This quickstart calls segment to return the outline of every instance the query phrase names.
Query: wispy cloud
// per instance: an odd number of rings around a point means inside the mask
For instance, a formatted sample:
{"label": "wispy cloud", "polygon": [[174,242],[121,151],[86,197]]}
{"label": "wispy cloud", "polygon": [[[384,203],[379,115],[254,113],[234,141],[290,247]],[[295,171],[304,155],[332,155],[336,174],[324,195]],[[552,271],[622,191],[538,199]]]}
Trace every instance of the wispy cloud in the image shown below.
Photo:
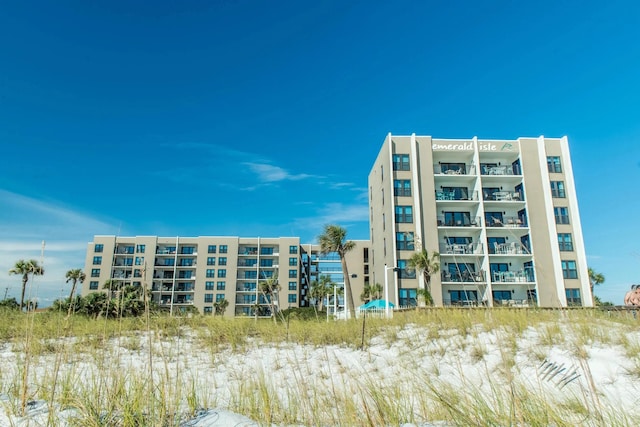
{"label": "wispy cloud", "polygon": [[314,233],[322,230],[325,225],[330,224],[338,224],[347,228],[353,227],[364,230],[368,230],[368,206],[365,204],[328,203],[318,209],[318,214],[314,216],[298,218],[294,220],[293,227],[300,232],[302,238],[308,237],[308,230],[314,230]]}
{"label": "wispy cloud", "polygon": [[258,179],[264,182],[270,183],[282,181],[296,181],[314,177],[313,175],[305,174],[293,174],[281,167],[266,163],[256,163],[247,162],[242,163],[250,168],[249,169],[257,175]]}
{"label": "wispy cloud", "polygon": [[8,275],[8,271],[18,259],[42,259],[42,242],[45,241],[44,256],[45,275],[36,279],[38,296],[42,301],[60,297],[61,289],[65,287],[65,273],[70,269],[84,267],[87,244],[95,234],[117,234],[117,226],[77,211],[58,202],[46,201],[0,189],[0,206],[4,206],[0,213],[0,269],[0,289],[8,292],[10,296],[17,296],[21,287],[20,278]]}

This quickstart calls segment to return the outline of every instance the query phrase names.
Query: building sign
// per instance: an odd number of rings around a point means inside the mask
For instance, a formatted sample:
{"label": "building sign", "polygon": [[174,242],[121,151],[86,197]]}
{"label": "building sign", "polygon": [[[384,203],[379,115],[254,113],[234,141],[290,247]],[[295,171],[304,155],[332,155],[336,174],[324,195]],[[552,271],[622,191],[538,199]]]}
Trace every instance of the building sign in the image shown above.
{"label": "building sign", "polygon": [[[432,142],[432,151],[474,151],[475,148],[473,140],[468,142],[462,142],[440,143]],[[516,151],[516,148],[512,142],[480,142],[478,145],[478,151],[483,152],[507,152]]]}
{"label": "building sign", "polygon": [[474,151],[474,146],[473,142],[460,142],[458,143],[444,143],[446,144],[438,143],[432,143],[432,151]]}

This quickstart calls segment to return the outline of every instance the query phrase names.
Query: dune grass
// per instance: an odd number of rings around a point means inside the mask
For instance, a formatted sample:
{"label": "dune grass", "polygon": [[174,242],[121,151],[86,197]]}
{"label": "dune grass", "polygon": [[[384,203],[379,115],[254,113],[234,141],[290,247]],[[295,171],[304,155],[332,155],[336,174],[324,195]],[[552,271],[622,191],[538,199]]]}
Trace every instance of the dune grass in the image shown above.
{"label": "dune grass", "polygon": [[[9,397],[0,402],[13,421],[23,415],[25,401],[41,399],[49,403],[48,425],[107,426],[177,426],[203,408],[218,407],[241,413],[264,425],[398,425],[404,423],[442,422],[448,425],[603,425],[620,426],[635,425],[639,412],[620,411],[590,373],[591,348],[612,347],[628,362],[620,379],[640,388],[640,337],[637,320],[630,315],[603,313],[595,310],[431,309],[398,313],[390,320],[367,318],[350,321],[298,320],[278,321],[197,316],[106,319],[93,320],[61,313],[28,314],[0,310],[0,364],[0,394]],[[547,358],[563,356],[574,363],[581,376],[562,389],[558,384],[561,374],[544,378],[539,367]],[[67,407],[74,413],[64,424],[55,415]]]}

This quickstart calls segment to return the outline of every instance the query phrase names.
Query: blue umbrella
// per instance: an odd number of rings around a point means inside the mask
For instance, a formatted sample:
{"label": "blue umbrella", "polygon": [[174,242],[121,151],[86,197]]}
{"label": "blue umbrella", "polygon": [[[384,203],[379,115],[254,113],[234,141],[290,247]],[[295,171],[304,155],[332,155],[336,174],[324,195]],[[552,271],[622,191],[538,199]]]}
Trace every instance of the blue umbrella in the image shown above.
{"label": "blue umbrella", "polygon": [[[388,301],[379,299],[380,300],[373,300],[359,307],[360,310],[375,309],[385,309],[386,307],[387,302]],[[390,308],[394,307],[394,303],[388,302]]]}

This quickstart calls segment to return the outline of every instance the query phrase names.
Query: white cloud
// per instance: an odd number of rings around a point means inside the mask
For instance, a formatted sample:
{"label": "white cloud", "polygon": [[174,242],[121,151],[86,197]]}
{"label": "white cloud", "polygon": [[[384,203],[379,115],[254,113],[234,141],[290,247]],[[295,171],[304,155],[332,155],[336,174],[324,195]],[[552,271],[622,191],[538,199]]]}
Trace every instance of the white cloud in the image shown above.
{"label": "white cloud", "polygon": [[313,175],[305,174],[292,174],[280,167],[265,163],[257,163],[245,162],[243,164],[248,166],[252,172],[258,175],[258,177],[261,181],[269,183],[283,181],[287,180],[294,181],[311,178],[313,177]]}
{"label": "white cloud", "polygon": [[[0,211],[0,274],[0,299],[4,297],[6,291],[10,297],[20,298],[21,280],[19,276],[11,276],[7,273],[19,259],[36,259],[44,264],[45,274],[41,277],[36,277],[31,291],[41,302],[50,301],[61,296],[67,287],[65,280],[66,271],[75,268],[84,268],[87,244],[97,234],[116,234],[117,227],[64,206],[56,202],[44,201],[0,189],[0,204],[4,209]],[[41,248],[44,240],[44,254]]]}
{"label": "white cloud", "polygon": [[337,224],[346,228],[350,235],[355,228],[362,229],[365,233],[368,228],[368,214],[369,210],[366,204],[347,205],[340,203],[328,203],[319,209],[318,215],[313,217],[298,218],[294,220],[294,227],[299,230],[302,238],[309,237],[305,235],[311,230],[315,233],[319,233],[326,224]]}

